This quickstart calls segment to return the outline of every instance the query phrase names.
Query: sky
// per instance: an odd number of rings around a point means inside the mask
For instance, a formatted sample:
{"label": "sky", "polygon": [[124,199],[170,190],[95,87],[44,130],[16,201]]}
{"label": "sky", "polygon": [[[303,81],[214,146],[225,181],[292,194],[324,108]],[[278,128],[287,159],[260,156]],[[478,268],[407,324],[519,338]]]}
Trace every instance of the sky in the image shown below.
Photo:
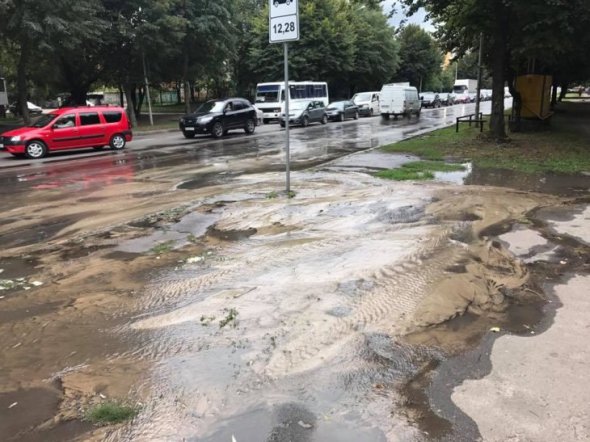
{"label": "sky", "polygon": [[[428,31],[433,33],[434,29],[433,24],[425,20],[426,13],[422,8],[415,14],[413,16],[407,17],[402,13],[404,12],[399,10],[402,9],[398,6],[398,11],[389,21],[390,24],[397,27],[403,19],[407,18],[407,23],[411,23],[418,24]],[[394,0],[386,0],[384,4],[383,8],[385,12],[390,12],[392,5],[397,2]]]}

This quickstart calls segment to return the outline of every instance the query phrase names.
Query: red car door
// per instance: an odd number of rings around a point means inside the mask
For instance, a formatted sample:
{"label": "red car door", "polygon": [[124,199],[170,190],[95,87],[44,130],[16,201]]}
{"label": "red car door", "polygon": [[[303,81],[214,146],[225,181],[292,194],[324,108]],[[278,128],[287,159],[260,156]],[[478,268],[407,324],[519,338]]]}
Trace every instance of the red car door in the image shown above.
{"label": "red car door", "polygon": [[77,147],[80,141],[79,131],[77,126],[75,113],[68,113],[59,117],[53,124],[51,128],[49,150],[67,149]]}
{"label": "red car door", "polygon": [[79,125],[78,129],[79,133],[78,147],[97,147],[107,145],[105,124],[101,122],[98,112],[95,111],[79,112]]}

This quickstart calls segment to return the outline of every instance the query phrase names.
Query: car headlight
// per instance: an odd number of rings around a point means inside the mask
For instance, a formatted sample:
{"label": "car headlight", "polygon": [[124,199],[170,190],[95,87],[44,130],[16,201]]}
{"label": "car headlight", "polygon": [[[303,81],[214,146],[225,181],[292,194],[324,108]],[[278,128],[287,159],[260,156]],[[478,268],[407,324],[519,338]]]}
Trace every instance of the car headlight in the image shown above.
{"label": "car headlight", "polygon": [[209,116],[210,117],[202,117],[198,119],[198,122],[202,124],[206,124],[212,121],[213,117]]}
{"label": "car headlight", "polygon": [[21,136],[14,136],[11,138],[11,142],[17,142],[21,141]]}

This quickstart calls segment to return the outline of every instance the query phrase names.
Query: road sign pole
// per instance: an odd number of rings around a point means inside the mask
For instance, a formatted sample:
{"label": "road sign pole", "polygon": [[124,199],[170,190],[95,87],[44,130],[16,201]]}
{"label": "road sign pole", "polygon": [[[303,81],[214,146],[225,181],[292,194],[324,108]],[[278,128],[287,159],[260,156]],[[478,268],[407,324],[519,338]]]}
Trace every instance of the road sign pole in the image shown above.
{"label": "road sign pole", "polygon": [[289,106],[290,95],[289,82],[288,54],[288,44],[286,41],[284,44],[284,72],[285,88],[285,109],[286,149],[286,190],[288,196],[290,193],[290,149]]}
{"label": "road sign pole", "polygon": [[288,41],[299,41],[299,17],[298,0],[284,0],[280,2],[276,0],[269,0],[269,43],[283,43],[284,47],[284,82],[285,104],[284,108],[286,149],[285,147],[286,167],[286,191],[288,196],[291,192],[290,187],[290,123],[289,119],[290,107],[289,69],[288,62]]}

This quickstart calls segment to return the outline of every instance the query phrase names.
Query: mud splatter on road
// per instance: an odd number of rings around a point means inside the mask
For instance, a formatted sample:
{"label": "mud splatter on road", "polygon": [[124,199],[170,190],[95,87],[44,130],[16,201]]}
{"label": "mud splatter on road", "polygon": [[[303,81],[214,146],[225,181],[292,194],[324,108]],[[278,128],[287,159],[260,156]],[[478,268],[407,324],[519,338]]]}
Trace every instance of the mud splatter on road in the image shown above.
{"label": "mud splatter on road", "polygon": [[[510,252],[509,241],[495,239],[538,207],[560,204],[557,198],[493,188],[384,182],[363,173],[323,171],[294,173],[296,196],[289,200],[275,193],[283,184],[280,174],[245,175],[202,189],[180,188],[194,173],[180,168],[178,176],[152,174],[147,187],[138,183],[119,183],[106,189],[95,189],[62,216],[69,221],[49,233],[44,244],[16,242],[3,255],[30,260],[25,274],[44,283],[27,291],[17,290],[1,300],[2,366],[0,393],[16,398],[17,392],[45,388],[51,382],[61,382],[58,410],[25,423],[40,438],[78,420],[89,406],[114,397],[142,402],[141,414],[128,426],[103,429],[76,428],[89,440],[156,440],[160,439],[217,440],[235,435],[238,440],[268,440],[353,441],[414,440],[435,429],[444,434],[448,425],[431,411],[422,395],[435,362],[475,344],[492,324],[527,323],[533,325],[539,290],[529,269]],[[11,215],[16,219],[0,229],[16,238],[19,229],[33,228],[48,213],[57,213],[53,203],[38,200],[32,218],[16,208]],[[97,216],[76,218],[77,214],[91,211],[101,204]],[[129,208],[123,207],[131,197],[136,202]]]}

